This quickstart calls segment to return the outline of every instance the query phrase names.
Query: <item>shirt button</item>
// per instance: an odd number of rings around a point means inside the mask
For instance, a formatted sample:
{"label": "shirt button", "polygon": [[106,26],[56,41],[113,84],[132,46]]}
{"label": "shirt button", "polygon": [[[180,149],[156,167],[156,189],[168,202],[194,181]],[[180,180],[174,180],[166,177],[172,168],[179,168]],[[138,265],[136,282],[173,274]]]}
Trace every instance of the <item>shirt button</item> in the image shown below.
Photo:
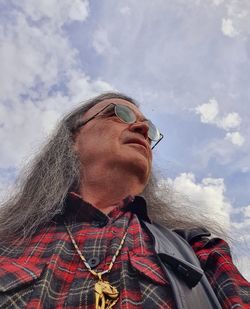
{"label": "shirt button", "polygon": [[99,266],[100,261],[101,260],[97,257],[94,257],[90,258],[87,262],[91,268],[95,268],[98,264]]}

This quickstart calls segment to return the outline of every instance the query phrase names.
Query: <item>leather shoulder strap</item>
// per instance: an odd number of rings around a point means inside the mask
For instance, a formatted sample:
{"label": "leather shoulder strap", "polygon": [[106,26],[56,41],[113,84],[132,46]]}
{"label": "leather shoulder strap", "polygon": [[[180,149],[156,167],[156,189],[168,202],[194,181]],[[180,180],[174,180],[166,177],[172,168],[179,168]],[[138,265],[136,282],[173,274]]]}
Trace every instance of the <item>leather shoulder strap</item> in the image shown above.
{"label": "leather shoulder strap", "polygon": [[175,229],[172,231],[176,233],[179,235],[183,238],[189,243],[203,237],[207,237],[211,236],[211,234],[206,228],[198,227],[200,228],[184,229]]}
{"label": "leather shoulder strap", "polygon": [[[191,309],[195,308],[210,309],[221,309],[219,302],[200,265],[199,261],[192,248],[185,239],[175,232],[158,224],[153,224],[143,221],[142,223],[153,240],[156,253],[157,253],[158,259],[171,285],[175,298],[176,304],[178,309]],[[187,232],[183,231],[182,234],[187,236],[187,239],[194,239],[194,237],[201,237],[205,232],[204,236],[210,234],[208,231]]]}

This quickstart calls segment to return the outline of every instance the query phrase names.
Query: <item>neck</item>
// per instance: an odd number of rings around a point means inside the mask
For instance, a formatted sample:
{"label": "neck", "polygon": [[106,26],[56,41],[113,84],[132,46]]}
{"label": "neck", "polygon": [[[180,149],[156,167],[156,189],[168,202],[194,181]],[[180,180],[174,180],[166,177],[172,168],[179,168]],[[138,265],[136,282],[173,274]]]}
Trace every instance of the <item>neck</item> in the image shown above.
{"label": "neck", "polygon": [[87,175],[85,170],[84,182],[79,189],[79,193],[84,200],[92,205],[97,208],[104,213],[107,214],[119,205],[124,198],[130,195],[134,196],[140,194],[143,190],[146,184],[142,184],[138,178],[133,175],[129,175],[118,173],[116,173],[113,171],[102,173],[98,172],[96,177],[94,173]]}

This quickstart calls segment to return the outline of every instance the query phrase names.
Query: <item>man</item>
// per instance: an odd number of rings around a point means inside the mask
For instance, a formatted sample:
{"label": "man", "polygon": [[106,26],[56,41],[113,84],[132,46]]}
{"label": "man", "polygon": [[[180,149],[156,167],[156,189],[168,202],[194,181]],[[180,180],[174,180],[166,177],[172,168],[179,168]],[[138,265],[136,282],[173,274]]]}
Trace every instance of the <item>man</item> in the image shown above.
{"label": "man", "polygon": [[216,308],[250,308],[250,285],[240,274],[232,262],[227,244],[219,238],[211,239],[205,224],[183,216],[171,207],[171,203],[162,200],[152,175],[152,149],[163,137],[150,120],[146,119],[132,99],[118,93],[107,93],[88,101],[63,119],[54,135],[26,172],[24,180],[20,181],[19,190],[1,207],[0,222],[1,256],[0,279],[0,308]]}

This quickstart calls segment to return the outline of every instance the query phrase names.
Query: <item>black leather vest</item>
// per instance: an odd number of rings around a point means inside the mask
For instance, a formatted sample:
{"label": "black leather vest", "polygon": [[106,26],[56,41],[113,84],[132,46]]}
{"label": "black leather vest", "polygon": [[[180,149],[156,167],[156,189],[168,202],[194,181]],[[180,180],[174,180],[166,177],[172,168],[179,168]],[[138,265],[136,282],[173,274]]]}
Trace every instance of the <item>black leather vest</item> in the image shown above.
{"label": "black leather vest", "polygon": [[144,221],[142,222],[154,242],[155,250],[158,256],[158,259],[171,285],[174,294],[176,305],[178,309],[220,309],[222,308],[216,296],[201,267],[198,259],[191,247],[185,239],[203,236],[209,236],[210,234],[207,230],[203,229],[185,230],[180,230],[175,232],[162,226],[157,224],[152,224]]}

